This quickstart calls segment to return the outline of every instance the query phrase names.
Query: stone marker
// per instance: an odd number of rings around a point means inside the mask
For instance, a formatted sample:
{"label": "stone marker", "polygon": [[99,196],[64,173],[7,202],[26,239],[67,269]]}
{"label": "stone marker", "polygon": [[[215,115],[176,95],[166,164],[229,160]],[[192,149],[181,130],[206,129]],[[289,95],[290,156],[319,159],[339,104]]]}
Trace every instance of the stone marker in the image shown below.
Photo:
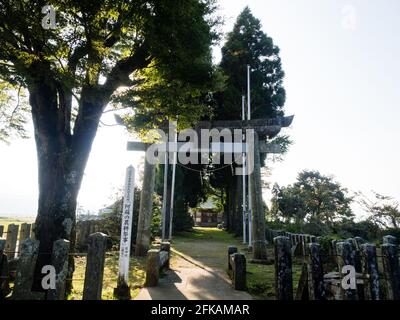
{"label": "stone marker", "polygon": [[0,240],[0,300],[4,299],[10,292],[9,281],[8,276],[9,278],[9,272],[7,256],[3,253],[5,247],[6,241],[7,240],[1,239]]}
{"label": "stone marker", "polygon": [[294,299],[297,300],[309,300],[308,291],[308,268],[306,263],[303,263],[301,272],[299,280]]}
{"label": "stone marker", "polygon": [[393,236],[389,235],[383,237],[383,244],[390,244],[397,245],[397,238]]}
{"label": "stone marker", "polygon": [[307,240],[307,236],[305,235],[301,235],[301,243],[303,259],[306,260],[306,258],[308,254]]}
{"label": "stone marker", "polygon": [[165,242],[161,242],[160,247],[160,251],[163,252],[167,252],[167,260],[163,265],[163,267],[169,268],[170,266],[170,250],[171,246],[170,242],[163,241]]}
{"label": "stone marker", "polygon": [[[336,243],[337,257],[339,272],[341,279],[343,279],[342,268],[348,265],[355,266],[354,251],[350,242],[348,241],[341,241]],[[341,295],[343,300],[358,300],[358,290],[349,288],[350,289],[345,289],[341,285]]]}
{"label": "stone marker", "polygon": [[19,256],[22,248],[22,244],[25,240],[26,239],[30,237],[30,233],[31,225],[26,223],[22,223],[21,226],[19,234],[18,245],[18,249],[17,256]]}
{"label": "stone marker", "polygon": [[36,223],[32,223],[31,226],[31,232],[30,237],[35,240],[36,238]]}
{"label": "stone marker", "polygon": [[362,243],[363,244],[367,243],[366,242],[363,238],[357,236],[357,237],[352,238],[354,239],[354,245],[355,245],[357,250],[361,250]]}
{"label": "stone marker", "polygon": [[352,250],[352,254],[354,257],[354,265],[357,273],[361,273],[362,272],[361,259],[361,245],[364,241],[362,238],[358,237],[354,238],[351,238],[347,240],[351,245]]}
{"label": "stone marker", "polygon": [[337,245],[337,240],[331,240],[331,244],[329,250],[330,248],[330,253],[332,256],[332,258],[333,262],[337,264],[338,263],[337,250],[336,243]]}
{"label": "stone marker", "polygon": [[15,257],[17,241],[18,239],[18,235],[19,225],[13,224],[9,224],[11,225],[8,225],[6,241],[6,246],[4,252],[8,257],[9,259],[13,259]]}
{"label": "stone marker", "polygon": [[64,239],[61,239],[54,242],[53,246],[52,255],[52,264],[55,268],[56,272],[56,288],[48,290],[47,296],[47,300],[65,300],[65,291],[66,281],[68,273],[68,260],[69,256],[70,242]]}
{"label": "stone marker", "polygon": [[387,243],[381,246],[382,252],[382,256],[384,276],[386,281],[387,295],[387,300],[400,300],[400,272],[398,252],[397,246]]}
{"label": "stone marker", "polygon": [[0,252],[3,252],[5,249],[6,244],[6,240],[2,239],[0,239]]}
{"label": "stone marker", "polygon": [[83,300],[101,300],[103,280],[105,257],[106,250],[107,246],[107,240],[108,236],[102,233],[98,232],[89,236],[89,245],[88,250],[84,284],[83,295]]}
{"label": "stone marker", "polygon": [[159,250],[155,249],[152,249],[148,251],[147,258],[146,275],[146,279],[145,286],[150,287],[152,287],[157,286],[159,278],[159,271],[160,267]]}
{"label": "stone marker", "polygon": [[235,290],[239,290],[242,291],[246,290],[247,285],[246,284],[246,259],[244,254],[240,253],[235,253],[231,256],[232,258],[232,266],[233,272],[232,276],[233,286]]}
{"label": "stone marker", "polygon": [[361,244],[361,259],[362,271],[364,282],[364,300],[380,300],[380,296],[379,273],[377,259],[376,250],[376,246],[372,244]]}
{"label": "stone marker", "polygon": [[32,286],[35,267],[38,254],[39,250],[39,240],[32,240],[31,238],[27,238],[22,244],[21,253],[19,257],[19,261],[12,295],[12,300],[30,300],[37,299],[43,296],[43,294],[33,293],[31,291]]}
{"label": "stone marker", "polygon": [[231,255],[238,252],[238,251],[237,247],[233,246],[229,246],[228,249],[228,255],[227,260],[228,270],[231,271],[232,269],[231,262],[230,258],[231,260]]}
{"label": "stone marker", "polygon": [[88,247],[89,237],[93,232],[90,231],[93,229],[91,220],[81,220],[83,221],[78,221],[76,224],[76,247],[79,251],[84,251],[86,252]]}
{"label": "stone marker", "polygon": [[324,275],[323,272],[323,267],[320,252],[320,245],[316,243],[309,243],[308,246],[308,261],[307,265],[308,277],[308,291],[310,300],[325,300],[325,295],[326,297],[323,278]]}
{"label": "stone marker", "polygon": [[277,237],[274,239],[275,255],[275,280],[276,296],[277,300],[293,300],[292,260],[289,239],[285,237]]}

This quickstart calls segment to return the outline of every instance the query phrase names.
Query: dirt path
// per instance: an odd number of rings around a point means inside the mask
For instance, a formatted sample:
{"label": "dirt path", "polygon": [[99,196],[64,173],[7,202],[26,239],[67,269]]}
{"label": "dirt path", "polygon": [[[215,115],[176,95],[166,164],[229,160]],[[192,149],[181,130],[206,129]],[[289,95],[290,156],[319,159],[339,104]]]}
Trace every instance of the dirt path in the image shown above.
{"label": "dirt path", "polygon": [[212,239],[206,237],[202,239],[183,238],[174,240],[171,263],[171,269],[165,272],[165,275],[161,278],[157,287],[141,289],[136,299],[141,300],[248,300],[253,298],[246,292],[236,291],[232,288],[231,281],[228,276],[225,269],[226,256],[225,256],[227,245],[223,239]]}

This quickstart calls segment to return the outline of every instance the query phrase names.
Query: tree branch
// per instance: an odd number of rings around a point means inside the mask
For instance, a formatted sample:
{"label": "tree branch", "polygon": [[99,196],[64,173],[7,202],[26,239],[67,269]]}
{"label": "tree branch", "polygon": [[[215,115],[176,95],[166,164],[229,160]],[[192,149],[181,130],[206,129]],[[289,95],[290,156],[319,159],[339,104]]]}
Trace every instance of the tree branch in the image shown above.
{"label": "tree branch", "polygon": [[135,52],[132,56],[128,57],[117,62],[113,69],[111,71],[105,83],[102,87],[103,91],[104,90],[110,95],[119,87],[124,85],[131,86],[132,82],[129,78],[130,74],[136,70],[142,68],[146,67],[150,62],[151,58],[149,54],[149,46],[145,41]]}

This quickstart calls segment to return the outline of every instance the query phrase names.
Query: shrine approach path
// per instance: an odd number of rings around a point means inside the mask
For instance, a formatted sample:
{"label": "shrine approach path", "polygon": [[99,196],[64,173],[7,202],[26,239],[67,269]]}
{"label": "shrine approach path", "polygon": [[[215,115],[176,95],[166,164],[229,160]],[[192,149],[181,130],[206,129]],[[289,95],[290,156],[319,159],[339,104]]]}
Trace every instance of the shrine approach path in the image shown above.
{"label": "shrine approach path", "polygon": [[240,244],[240,239],[235,239],[226,232],[213,228],[194,228],[194,231],[181,234],[173,238],[171,245],[171,255],[170,270],[164,270],[157,287],[146,287],[141,289],[135,300],[249,300],[253,298],[247,292],[237,291],[232,288],[232,283],[227,274],[227,249],[228,245],[237,245],[240,251],[243,245]]}

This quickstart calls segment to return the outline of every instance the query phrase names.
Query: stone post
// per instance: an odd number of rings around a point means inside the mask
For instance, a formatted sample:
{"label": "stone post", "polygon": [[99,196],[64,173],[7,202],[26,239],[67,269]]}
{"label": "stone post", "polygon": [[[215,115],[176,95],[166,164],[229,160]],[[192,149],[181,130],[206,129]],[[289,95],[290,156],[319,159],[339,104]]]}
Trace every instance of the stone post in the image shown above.
{"label": "stone post", "polygon": [[230,271],[232,270],[231,261],[231,255],[237,253],[238,251],[237,247],[233,246],[229,246],[228,249],[228,253],[227,260],[228,270]]}
{"label": "stone post", "polygon": [[160,267],[159,260],[159,250],[155,249],[152,249],[148,251],[147,256],[146,277],[146,279],[145,286],[150,287],[152,287],[157,286],[159,278],[159,273]]}
{"label": "stone post", "polygon": [[30,239],[32,238],[27,238],[22,244],[17,270],[12,296],[12,300],[30,300],[34,299],[35,295],[31,291],[32,286],[33,282],[34,271],[36,263],[39,250],[39,241]]}
{"label": "stone post", "polygon": [[379,272],[377,260],[376,249],[375,245],[369,244],[361,244],[361,261],[362,271],[364,282],[364,300],[380,300]]}
{"label": "stone post", "polygon": [[150,241],[151,233],[150,229],[152,214],[153,200],[152,198],[154,190],[155,180],[155,165],[149,163],[145,158],[144,172],[143,181],[140,204],[138,221],[136,242],[135,251],[135,256],[146,256],[147,253],[150,247]]}
{"label": "stone post", "polygon": [[246,259],[244,254],[240,253],[234,253],[233,256],[233,286],[235,290],[239,290],[243,291],[246,290]]}
{"label": "stone post", "polygon": [[397,245],[397,238],[393,236],[389,235],[383,237],[383,244],[390,244]]}
{"label": "stone post", "polygon": [[331,240],[330,253],[332,255],[332,259],[335,264],[339,263],[338,262],[337,251],[336,243],[337,245],[337,240]]}
{"label": "stone post", "polygon": [[397,250],[397,246],[387,243],[381,246],[382,252],[382,256],[384,276],[386,281],[387,293],[387,300],[400,300],[400,276],[399,259]]}
{"label": "stone post", "polygon": [[68,260],[69,256],[70,242],[64,239],[60,239],[53,243],[52,258],[52,264],[55,268],[56,274],[56,288],[48,290],[47,296],[47,300],[65,300],[65,290],[66,282],[68,271]]}
{"label": "stone post", "polygon": [[301,236],[301,240],[302,252],[303,258],[305,261],[308,253],[307,250],[307,236],[303,234]]}
{"label": "stone post", "polygon": [[[336,242],[337,257],[339,272],[341,279],[343,279],[342,268],[345,266],[350,265],[354,267],[355,263],[354,258],[354,254],[351,243],[347,241]],[[341,289],[341,295],[343,298],[343,300],[358,300],[358,292],[357,287],[354,289],[350,288],[348,289],[344,289],[342,284]]]}
{"label": "stone post", "polygon": [[105,257],[106,250],[107,246],[107,235],[99,232],[89,235],[89,245],[88,250],[84,284],[83,295],[83,300],[101,300],[103,280]]}
{"label": "stone post", "polygon": [[15,257],[17,241],[18,239],[18,235],[19,225],[13,224],[9,224],[11,225],[8,225],[6,240],[6,246],[4,252],[8,257],[8,258],[12,259]]}
{"label": "stone post", "polygon": [[26,223],[22,223],[21,226],[19,234],[18,245],[18,251],[17,256],[19,256],[22,248],[22,244],[25,240],[26,239],[30,237],[30,233],[31,225]]}
{"label": "stone post", "polygon": [[170,242],[163,241],[165,242],[161,242],[160,247],[160,251],[163,251],[168,253],[168,257],[167,261],[164,265],[164,267],[169,268],[170,266],[170,259],[171,255],[170,253],[171,249],[171,245]]}
{"label": "stone post", "polygon": [[35,240],[36,238],[36,225],[37,224],[33,223],[31,225],[30,231],[31,229],[31,232],[30,237]]}
{"label": "stone post", "polygon": [[6,242],[6,240],[2,239],[0,239],[0,300],[3,300],[10,292],[9,281],[8,276],[9,278],[9,273],[7,256],[3,253],[5,248]]}
{"label": "stone post", "polygon": [[284,237],[277,237],[274,239],[275,253],[275,280],[276,296],[277,300],[293,300],[292,268],[292,261],[290,243],[288,238]]}
{"label": "stone post", "polygon": [[316,243],[310,243],[308,246],[308,261],[307,265],[308,279],[308,291],[310,300],[325,300],[325,292],[323,275],[323,267],[320,252],[320,245]]}

